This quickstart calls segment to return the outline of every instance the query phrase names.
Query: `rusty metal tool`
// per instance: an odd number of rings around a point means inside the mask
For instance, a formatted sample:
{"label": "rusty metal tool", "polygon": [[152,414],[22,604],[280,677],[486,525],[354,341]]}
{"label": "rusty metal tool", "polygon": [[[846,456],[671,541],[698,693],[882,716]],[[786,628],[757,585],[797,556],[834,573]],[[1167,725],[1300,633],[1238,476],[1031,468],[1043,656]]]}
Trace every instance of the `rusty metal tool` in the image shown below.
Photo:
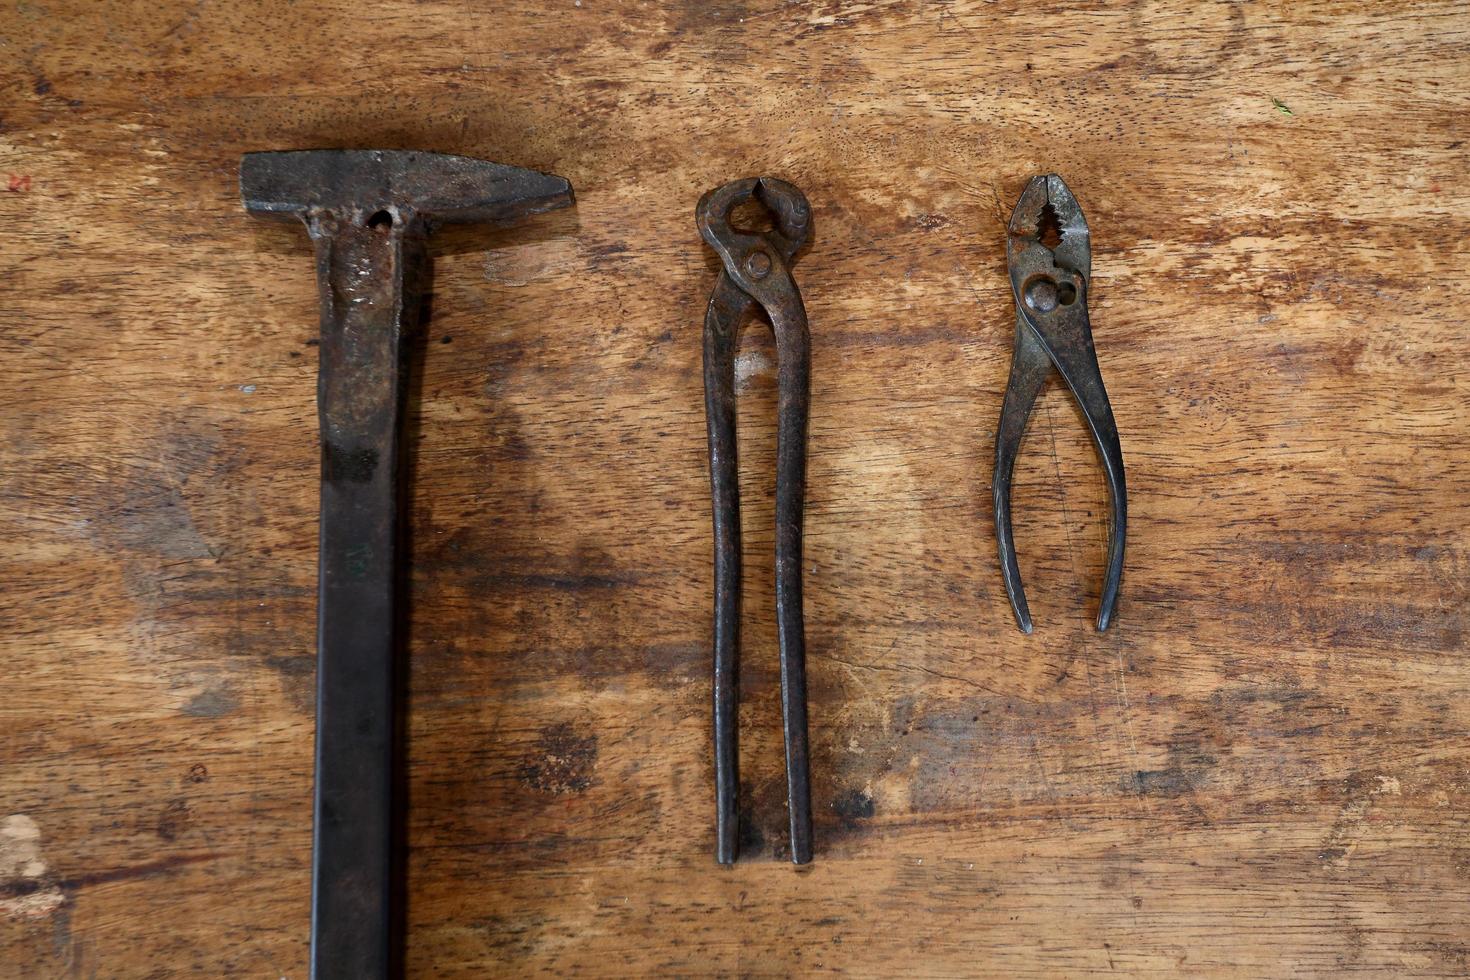
{"label": "rusty metal tool", "polygon": [[573,203],[570,185],[561,177],[457,156],[407,151],[315,150],[245,154],[240,169],[241,196],[248,211],[266,218],[302,219],[314,243],[321,309],[318,395],[321,453],[316,756],[311,944],[312,977],[385,977],[392,967],[392,846],[396,571],[400,489],[399,440],[407,375],[403,344],[417,323],[427,280],[427,236],[443,223],[506,223]]}
{"label": "rusty metal tool", "polygon": [[997,538],[1005,586],[1020,629],[1029,635],[1033,628],[1019,572],[1012,534],[1011,501],[1013,467],[1030,412],[1053,365],[1079,403],[1100,457],[1111,500],[1106,569],[1096,629],[1106,630],[1115,614],[1124,561],[1127,501],[1123,461],[1117,428],[1097,360],[1087,307],[1091,283],[1090,233],[1079,204],[1060,176],[1050,174],[1030,179],[1009,221],[1007,243],[1008,271],[1016,308],[1016,328],[1011,370],[997,431],[992,487]]}
{"label": "rusty metal tool", "polygon": [[[713,705],[717,819],[717,861],[732,864],[738,853],[738,690],[741,559],[734,368],[739,328],[758,308],[763,309],[773,329],[778,355],[778,421],[775,562],[776,609],[787,776],[791,861],[800,865],[812,860],[812,842],[801,563],[809,389],[809,337],[805,310],[789,266],[810,235],[810,206],[800,191],[785,181],[765,177],[737,180],[704,194],[695,209],[699,233],[724,263],[704,316],[704,372],[715,542],[714,664]],[[775,228],[762,232],[741,231],[731,224],[732,211],[753,200],[771,212]]]}

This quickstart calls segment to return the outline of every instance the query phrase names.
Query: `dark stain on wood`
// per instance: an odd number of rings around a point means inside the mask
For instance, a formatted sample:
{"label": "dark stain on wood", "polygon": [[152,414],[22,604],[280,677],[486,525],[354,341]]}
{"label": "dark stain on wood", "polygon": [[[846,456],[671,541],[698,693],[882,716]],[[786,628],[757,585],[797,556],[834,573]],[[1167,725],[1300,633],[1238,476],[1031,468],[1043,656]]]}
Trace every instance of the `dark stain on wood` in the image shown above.
{"label": "dark stain on wood", "polygon": [[532,752],[525,758],[517,770],[517,780],[536,791],[557,795],[584,793],[593,785],[598,754],[598,740],[595,734],[580,734],[571,723],[561,723],[543,729]]}
{"label": "dark stain on wood", "polygon": [[839,819],[844,830],[851,831],[858,829],[866,821],[872,818],[876,812],[874,799],[861,788],[847,791],[833,801],[832,807]]}
{"label": "dark stain on wood", "polygon": [[168,802],[163,808],[159,814],[155,825],[157,836],[164,841],[172,841],[177,839],[188,827],[191,815],[187,802],[181,799],[175,799]]}

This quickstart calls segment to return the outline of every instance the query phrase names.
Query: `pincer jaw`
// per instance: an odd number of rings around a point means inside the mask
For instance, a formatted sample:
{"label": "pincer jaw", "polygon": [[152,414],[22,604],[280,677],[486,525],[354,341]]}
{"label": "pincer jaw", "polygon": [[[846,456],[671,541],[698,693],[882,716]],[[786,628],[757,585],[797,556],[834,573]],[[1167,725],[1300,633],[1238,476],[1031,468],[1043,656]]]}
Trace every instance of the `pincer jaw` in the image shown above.
{"label": "pincer jaw", "polygon": [[696,205],[696,223],[703,239],[723,257],[734,256],[739,245],[749,246],[760,236],[738,230],[731,225],[730,218],[736,207],[750,200],[756,200],[771,212],[775,219],[775,236],[779,236],[787,262],[805,242],[810,233],[811,208],[806,198],[795,186],[776,178],[758,177],[733,181],[705,193]]}

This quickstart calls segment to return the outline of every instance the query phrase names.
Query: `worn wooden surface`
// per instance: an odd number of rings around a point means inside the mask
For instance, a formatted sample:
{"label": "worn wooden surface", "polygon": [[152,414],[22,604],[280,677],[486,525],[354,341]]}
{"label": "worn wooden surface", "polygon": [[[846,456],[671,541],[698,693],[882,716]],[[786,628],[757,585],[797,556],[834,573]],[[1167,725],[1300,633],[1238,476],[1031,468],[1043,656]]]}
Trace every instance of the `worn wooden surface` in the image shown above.
{"label": "worn wooden surface", "polygon": [[[340,145],[437,148],[550,170],[573,180],[580,205],[507,232],[442,239],[414,406],[408,964],[415,976],[650,974],[1464,976],[1470,969],[1470,673],[1465,640],[1470,511],[1466,353],[1470,271],[1470,3],[601,2],[28,2],[4,4],[0,72],[0,443],[4,694],[0,701],[0,967],[3,976],[305,976],[310,828],[315,543],[314,282],[305,234],[249,219],[236,199],[242,150]],[[806,871],[786,864],[771,581],[774,349],[762,329],[743,339],[741,428],[747,569],[744,746],[749,856],[730,871],[714,866],[708,695],[711,545],[699,358],[701,314],[717,268],[692,223],[702,190],[756,172],[794,180],[814,203],[815,242],[795,265],[814,337],[806,591],[818,856]],[[1056,387],[1039,403],[1018,472],[1018,539],[1038,632],[1018,634],[1000,586],[988,500],[991,441],[1012,340],[1002,224],[1026,177],[1059,170],[1080,197],[1094,232],[1093,323],[1129,466],[1130,547],[1118,627],[1092,632],[1104,539],[1101,481],[1078,416]]]}

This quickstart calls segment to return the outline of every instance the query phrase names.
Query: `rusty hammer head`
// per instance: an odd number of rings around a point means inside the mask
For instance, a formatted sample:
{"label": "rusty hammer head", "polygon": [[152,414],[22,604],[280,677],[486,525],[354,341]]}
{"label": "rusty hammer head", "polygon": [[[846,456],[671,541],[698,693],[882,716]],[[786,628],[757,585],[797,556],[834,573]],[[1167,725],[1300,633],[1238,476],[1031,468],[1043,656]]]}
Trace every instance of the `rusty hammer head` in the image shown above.
{"label": "rusty hammer head", "polygon": [[240,172],[241,195],[249,212],[265,217],[309,219],[313,213],[326,213],[354,222],[428,228],[445,223],[508,223],[533,214],[568,206],[574,201],[569,183],[561,177],[460,156],[412,151],[358,150],[254,151],[243,156]]}

